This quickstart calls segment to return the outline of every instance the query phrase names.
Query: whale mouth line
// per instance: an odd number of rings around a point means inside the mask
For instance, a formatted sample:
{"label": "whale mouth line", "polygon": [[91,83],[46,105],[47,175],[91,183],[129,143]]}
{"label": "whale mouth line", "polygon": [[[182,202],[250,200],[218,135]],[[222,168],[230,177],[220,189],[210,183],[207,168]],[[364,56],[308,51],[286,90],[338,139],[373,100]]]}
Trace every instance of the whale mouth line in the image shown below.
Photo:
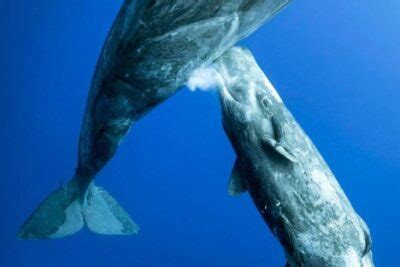
{"label": "whale mouth line", "polygon": [[[223,83],[219,85],[219,90],[222,97],[222,99],[224,103],[226,102],[230,103],[241,104],[241,103],[232,91],[231,87],[227,85],[225,81],[223,79]],[[221,78],[222,80],[222,77]]]}
{"label": "whale mouth line", "polygon": [[238,92],[233,89],[234,88],[235,81],[231,79],[228,71],[225,65],[218,65],[218,69],[215,69],[215,78],[217,82],[218,86],[219,92],[224,103],[227,102],[234,102],[241,105],[241,101],[238,99],[237,94]]}

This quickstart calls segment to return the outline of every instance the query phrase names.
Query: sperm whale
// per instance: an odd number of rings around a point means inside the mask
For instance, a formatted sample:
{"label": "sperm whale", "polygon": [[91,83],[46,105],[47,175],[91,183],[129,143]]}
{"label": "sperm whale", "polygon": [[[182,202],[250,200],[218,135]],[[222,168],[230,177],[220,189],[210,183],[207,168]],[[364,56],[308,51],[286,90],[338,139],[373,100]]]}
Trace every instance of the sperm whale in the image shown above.
{"label": "sperm whale", "polygon": [[272,232],[283,246],[287,260],[287,267],[368,267],[373,266],[370,235],[367,225],[355,211],[330,169],[310,139],[293,117],[274,88],[247,49],[235,47],[229,50],[216,61],[215,66],[219,82],[223,119],[223,127],[237,156],[229,183],[229,193],[234,196],[248,191],[260,213]]}

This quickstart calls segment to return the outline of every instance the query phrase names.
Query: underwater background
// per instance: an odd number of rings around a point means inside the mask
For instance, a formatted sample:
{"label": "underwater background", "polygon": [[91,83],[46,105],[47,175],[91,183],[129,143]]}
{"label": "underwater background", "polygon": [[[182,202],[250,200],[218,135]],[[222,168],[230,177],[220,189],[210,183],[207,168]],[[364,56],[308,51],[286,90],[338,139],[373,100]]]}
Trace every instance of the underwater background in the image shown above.
{"label": "underwater background", "polygon": [[[185,88],[134,125],[130,134],[124,141],[115,157],[98,176],[96,182],[111,193],[141,227],[140,235],[128,237],[99,236],[85,230],[65,239],[49,241],[23,241],[16,238],[18,228],[43,198],[72,177],[76,163],[79,132],[92,74],[103,43],[122,1],[96,0],[51,1],[47,0],[0,0],[0,69],[0,116],[1,121],[0,142],[0,267],[70,266],[284,266],[283,251],[262,220],[247,194],[231,198],[227,192],[227,183],[235,156],[223,131],[217,92],[191,92]],[[320,1],[296,1],[240,44],[250,48],[289,108],[317,146],[335,174],[357,211],[367,222],[372,234],[374,259],[378,267],[399,267],[400,211],[400,73],[400,2],[395,0],[377,1],[324,0]]]}

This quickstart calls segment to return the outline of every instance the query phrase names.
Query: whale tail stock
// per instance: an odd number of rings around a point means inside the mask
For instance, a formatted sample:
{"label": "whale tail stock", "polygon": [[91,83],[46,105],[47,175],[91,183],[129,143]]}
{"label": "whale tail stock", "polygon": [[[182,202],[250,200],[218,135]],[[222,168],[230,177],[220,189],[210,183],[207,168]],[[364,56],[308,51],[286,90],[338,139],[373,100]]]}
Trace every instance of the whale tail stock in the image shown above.
{"label": "whale tail stock", "polygon": [[95,186],[92,181],[84,190],[76,177],[67,184],[49,195],[39,206],[22,226],[18,233],[18,237],[22,239],[52,239],[65,237],[80,231],[85,224],[89,230],[97,234],[110,235],[127,235],[136,234],[139,228],[133,221],[127,213],[110,194],[100,187]]}

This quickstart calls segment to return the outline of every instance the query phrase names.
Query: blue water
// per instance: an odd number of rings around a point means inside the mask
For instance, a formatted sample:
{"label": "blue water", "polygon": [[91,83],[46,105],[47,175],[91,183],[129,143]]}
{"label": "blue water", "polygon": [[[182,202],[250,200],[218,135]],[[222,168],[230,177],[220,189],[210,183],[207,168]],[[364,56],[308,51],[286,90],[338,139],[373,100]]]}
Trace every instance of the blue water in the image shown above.
{"label": "blue water", "polygon": [[[1,46],[0,96],[1,136],[0,163],[0,266],[8,267],[87,266],[250,266],[283,266],[284,257],[280,247],[264,224],[247,195],[235,198],[227,195],[227,181],[234,159],[234,154],[222,130],[217,93],[193,93],[183,90],[137,123],[113,160],[98,177],[97,182],[115,196],[141,227],[140,235],[132,237],[110,237],[94,235],[85,230],[74,236],[61,240],[37,242],[17,240],[15,235],[20,225],[43,198],[71,177],[75,167],[80,126],[92,73],[107,32],[122,1],[88,0],[51,1],[47,0],[1,0],[0,4]],[[400,18],[398,14],[400,4],[397,0],[371,1],[324,0],[320,1],[297,1],[242,43],[251,49],[292,112],[316,144],[333,170],[356,209],[367,222],[372,232],[374,258],[378,267],[398,267],[400,182],[400,107],[400,74]]]}

